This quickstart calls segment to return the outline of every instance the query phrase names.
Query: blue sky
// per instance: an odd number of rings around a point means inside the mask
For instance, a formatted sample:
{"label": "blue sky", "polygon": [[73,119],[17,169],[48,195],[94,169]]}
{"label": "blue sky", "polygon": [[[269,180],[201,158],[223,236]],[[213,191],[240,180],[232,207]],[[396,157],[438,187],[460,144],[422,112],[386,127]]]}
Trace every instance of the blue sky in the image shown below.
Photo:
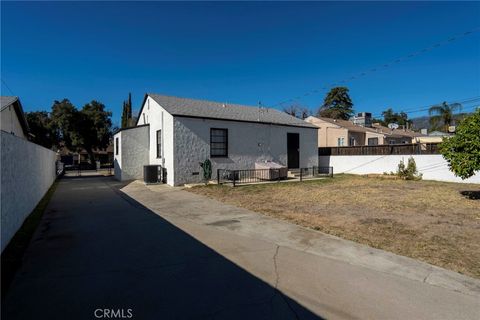
{"label": "blue sky", "polygon": [[[119,121],[122,102],[132,91],[134,109],[138,109],[145,92],[149,92],[253,105],[261,104],[269,106],[300,95],[299,103],[316,110],[324,98],[326,90],[304,97],[304,93],[311,91],[444,40],[453,35],[477,28],[480,24],[480,4],[473,2],[464,3],[434,2],[307,2],[301,3],[285,2],[213,3],[111,2],[97,3],[75,2],[1,2],[1,76],[13,93],[20,97],[26,111],[49,110],[54,99],[68,98],[79,107],[94,98],[102,102],[114,113],[114,123]],[[377,114],[389,106],[397,110],[419,108],[439,102],[480,96],[480,31],[471,35],[348,83],[356,111],[369,111]],[[2,95],[12,95],[2,82]]]}

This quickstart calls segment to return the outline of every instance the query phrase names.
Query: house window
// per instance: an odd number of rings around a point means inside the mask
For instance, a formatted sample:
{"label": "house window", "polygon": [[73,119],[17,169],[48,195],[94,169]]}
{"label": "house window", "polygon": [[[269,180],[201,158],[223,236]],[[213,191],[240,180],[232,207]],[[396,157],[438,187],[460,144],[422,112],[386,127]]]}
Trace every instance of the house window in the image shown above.
{"label": "house window", "polygon": [[344,138],[342,137],[340,138],[338,138],[337,141],[337,145],[340,146],[344,146]]}
{"label": "house window", "polygon": [[210,130],[210,153],[211,157],[228,157],[228,129],[224,129],[212,128]]}
{"label": "house window", "polygon": [[157,130],[156,139],[157,139],[156,143],[157,147],[156,152],[157,150],[157,158],[161,158],[161,130]]}
{"label": "house window", "polygon": [[348,145],[352,146],[355,146],[355,138],[354,137],[350,137],[350,144]]}
{"label": "house window", "polygon": [[368,145],[378,145],[378,138],[368,138]]}
{"label": "house window", "polygon": [[115,140],[115,154],[118,155],[119,153],[119,140],[118,136]]}

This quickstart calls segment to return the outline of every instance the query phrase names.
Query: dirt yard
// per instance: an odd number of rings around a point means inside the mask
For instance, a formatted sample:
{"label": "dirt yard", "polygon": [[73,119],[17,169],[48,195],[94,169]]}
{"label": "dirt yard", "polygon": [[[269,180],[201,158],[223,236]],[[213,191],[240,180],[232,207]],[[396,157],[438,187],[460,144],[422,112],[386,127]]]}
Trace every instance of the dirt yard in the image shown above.
{"label": "dirt yard", "polygon": [[340,175],[335,178],[297,183],[283,183],[242,186],[234,188],[227,186],[217,186],[197,187],[186,190],[204,195],[224,202],[286,220],[327,233],[371,246],[414,258],[468,275],[480,278],[480,201],[478,197],[480,185],[418,181],[389,180],[348,175]]}

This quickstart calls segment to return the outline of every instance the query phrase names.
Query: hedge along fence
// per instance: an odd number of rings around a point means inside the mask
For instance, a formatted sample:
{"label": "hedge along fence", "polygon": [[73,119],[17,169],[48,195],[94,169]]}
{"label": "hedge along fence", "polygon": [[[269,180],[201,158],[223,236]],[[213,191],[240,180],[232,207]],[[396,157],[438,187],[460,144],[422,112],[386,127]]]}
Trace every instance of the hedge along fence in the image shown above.
{"label": "hedge along fence", "polygon": [[2,228],[1,237],[1,250],[2,252],[27,217],[46,193],[56,178],[56,153],[41,146],[5,132],[1,131],[1,161],[0,165],[1,169],[1,224]]}

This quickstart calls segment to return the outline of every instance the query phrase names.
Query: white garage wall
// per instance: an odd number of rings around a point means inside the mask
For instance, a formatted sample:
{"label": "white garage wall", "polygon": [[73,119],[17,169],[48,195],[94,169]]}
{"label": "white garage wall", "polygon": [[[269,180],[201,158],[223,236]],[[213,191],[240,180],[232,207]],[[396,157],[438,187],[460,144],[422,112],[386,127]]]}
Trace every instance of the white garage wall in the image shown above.
{"label": "white garage wall", "polygon": [[[287,166],[287,133],[299,133],[300,143],[300,167],[318,166],[318,137],[316,129],[255,123],[182,117],[174,117],[175,162],[175,186],[187,183],[201,182],[201,168],[199,163],[208,158],[212,163],[213,174],[212,178],[216,178],[216,169],[255,169],[255,162],[270,160]],[[210,128],[228,128],[228,157],[224,158],[210,157]]]}
{"label": "white garage wall", "polygon": [[48,190],[56,178],[56,153],[43,147],[8,133],[1,131],[1,201],[1,250],[3,251],[6,246],[23,223],[25,219],[32,211]]}
{"label": "white garage wall", "polygon": [[[399,163],[403,159],[406,165],[410,155],[393,155],[363,156],[319,156],[319,166],[332,166],[335,173],[365,174],[374,173],[381,174],[385,172],[396,172]],[[412,155],[416,163],[418,171],[423,174],[423,179],[428,180],[432,180],[452,182],[475,183],[480,183],[480,173],[466,180],[457,177],[449,170],[447,162],[441,155]]]}
{"label": "white garage wall", "polygon": [[119,138],[119,155],[115,154],[116,150],[114,152],[114,170],[116,179],[124,181],[125,180],[143,179],[143,166],[149,164],[149,126],[140,126],[136,127],[125,129],[114,135],[114,140],[116,144],[116,138]]}
{"label": "white garage wall", "polygon": [[[163,167],[167,169],[167,184],[174,185],[174,155],[173,120],[173,116],[160,106],[155,100],[148,96],[143,107],[142,112],[139,117],[137,125],[149,124],[150,126],[149,133],[150,131],[149,154],[149,164],[161,165]],[[161,130],[161,157],[157,157],[157,130]]]}

